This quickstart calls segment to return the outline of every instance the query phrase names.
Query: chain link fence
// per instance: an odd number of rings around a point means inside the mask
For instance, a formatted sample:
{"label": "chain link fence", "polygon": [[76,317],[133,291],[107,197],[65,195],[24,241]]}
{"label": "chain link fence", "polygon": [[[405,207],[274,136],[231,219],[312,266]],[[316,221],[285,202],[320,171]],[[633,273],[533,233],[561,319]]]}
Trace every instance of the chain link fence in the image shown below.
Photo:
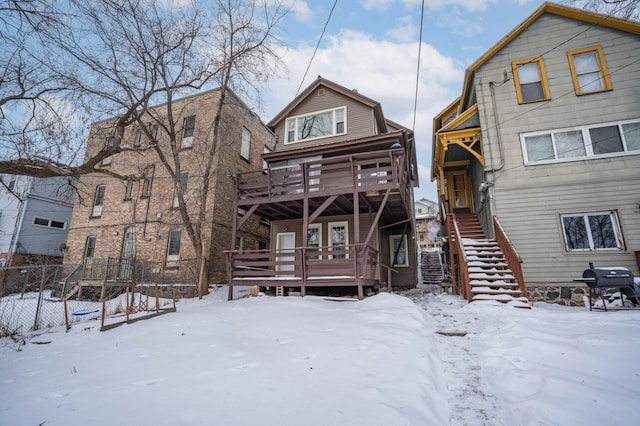
{"label": "chain link fence", "polygon": [[112,328],[113,324],[121,324],[145,316],[155,315],[175,307],[175,301],[181,298],[197,296],[195,262],[182,262],[169,268],[164,263],[119,261],[112,259],[97,259],[81,265],[37,265],[4,267],[0,268],[0,337],[23,335],[39,330],[64,325],[68,328],[77,323],[100,320],[102,329]]}

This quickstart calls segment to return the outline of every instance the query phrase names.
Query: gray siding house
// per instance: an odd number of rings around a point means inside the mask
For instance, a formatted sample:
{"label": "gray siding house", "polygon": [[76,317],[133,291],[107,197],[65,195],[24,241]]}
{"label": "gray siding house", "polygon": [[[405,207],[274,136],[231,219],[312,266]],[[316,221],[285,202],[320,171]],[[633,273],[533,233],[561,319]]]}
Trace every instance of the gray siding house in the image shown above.
{"label": "gray siding house", "polygon": [[[640,226],[640,24],[549,3],[545,3],[536,11],[467,69],[461,96],[434,118],[432,179],[438,180],[442,210],[446,214],[451,241],[451,262],[456,265],[460,283],[468,269],[455,241],[455,223],[467,222],[477,217],[486,237],[499,239],[508,236],[512,254],[509,266],[514,273],[519,269],[529,298],[580,305],[584,288],[572,281],[592,262],[597,266],[624,266],[639,276]],[[465,293],[472,301],[473,292]]]}
{"label": "gray siding house", "polygon": [[32,262],[40,264],[61,263],[65,252],[68,233],[75,197],[75,193],[67,178],[54,178],[42,179],[24,176],[1,174],[0,178],[5,185],[0,185],[0,266],[22,265]]}

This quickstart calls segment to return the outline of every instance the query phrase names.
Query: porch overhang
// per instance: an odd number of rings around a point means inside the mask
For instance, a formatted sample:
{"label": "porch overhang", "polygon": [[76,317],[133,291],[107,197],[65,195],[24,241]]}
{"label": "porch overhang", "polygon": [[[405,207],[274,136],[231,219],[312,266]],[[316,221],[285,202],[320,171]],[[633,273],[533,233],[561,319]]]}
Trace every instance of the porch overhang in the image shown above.
{"label": "porch overhang", "polygon": [[479,163],[484,166],[485,162],[482,150],[482,140],[480,127],[442,132],[437,135],[436,151],[434,154],[434,159],[435,173],[441,193],[445,193],[444,182],[444,175],[447,162],[447,153],[452,146],[456,146],[467,152],[473,157],[478,160]]}

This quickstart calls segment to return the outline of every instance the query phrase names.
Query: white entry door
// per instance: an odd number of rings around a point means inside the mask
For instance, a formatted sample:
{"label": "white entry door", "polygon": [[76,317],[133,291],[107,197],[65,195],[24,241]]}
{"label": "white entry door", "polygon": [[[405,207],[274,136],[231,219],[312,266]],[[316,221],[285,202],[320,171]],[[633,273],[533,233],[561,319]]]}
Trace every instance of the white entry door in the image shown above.
{"label": "white entry door", "polygon": [[[278,262],[287,262],[295,260],[295,232],[286,232],[282,233],[277,233],[277,244],[276,248],[279,254],[286,254],[283,256],[278,256],[277,259]],[[295,269],[295,265],[276,265],[276,271],[292,271]]]}

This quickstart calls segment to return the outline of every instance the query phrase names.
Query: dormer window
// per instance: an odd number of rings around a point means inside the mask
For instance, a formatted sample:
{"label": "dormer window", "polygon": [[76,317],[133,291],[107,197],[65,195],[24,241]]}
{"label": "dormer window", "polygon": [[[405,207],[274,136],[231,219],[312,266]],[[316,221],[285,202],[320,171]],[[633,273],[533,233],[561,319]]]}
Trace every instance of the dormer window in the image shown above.
{"label": "dormer window", "polygon": [[287,136],[286,143],[292,143],[346,134],[346,106],[334,109],[321,111],[310,114],[297,116],[288,118],[286,122],[287,130]]}

